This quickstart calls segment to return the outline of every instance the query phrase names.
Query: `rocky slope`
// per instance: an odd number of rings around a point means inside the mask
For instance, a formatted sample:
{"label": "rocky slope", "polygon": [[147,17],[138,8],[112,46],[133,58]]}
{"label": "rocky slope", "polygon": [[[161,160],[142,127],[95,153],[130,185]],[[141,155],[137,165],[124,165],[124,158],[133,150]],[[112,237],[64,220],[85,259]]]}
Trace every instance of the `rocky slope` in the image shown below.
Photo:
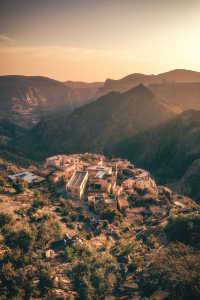
{"label": "rocky slope", "polygon": [[194,82],[192,83],[175,83],[155,84],[150,84],[149,87],[152,90],[156,93],[169,100],[174,101],[183,105],[185,109],[194,109],[199,110],[200,108],[200,82]]}
{"label": "rocky slope", "polygon": [[200,73],[188,70],[184,70],[176,69],[178,70],[174,70],[156,75],[146,75],[138,73],[135,73],[118,80],[107,79],[104,84],[104,87],[99,89],[95,96],[93,97],[92,101],[96,100],[98,98],[103,95],[107,94],[109,92],[113,91],[124,92],[141,83],[148,86],[150,84],[159,84],[163,82],[163,80],[166,82],[171,82],[173,81],[181,83],[194,82],[200,82]]}
{"label": "rocky slope", "polygon": [[24,134],[33,127],[33,126],[30,119],[25,116],[24,116],[19,113],[15,112],[7,113],[5,112],[0,110],[0,136],[5,136],[10,138],[14,138],[23,134]]}
{"label": "rocky slope", "polygon": [[35,151],[46,151],[52,153],[59,153],[63,152],[72,153],[91,151],[98,153],[110,153],[110,149],[112,149],[114,144],[124,139],[128,139],[134,135],[143,132],[160,123],[173,117],[181,112],[181,108],[177,105],[165,99],[154,93],[148,88],[141,84],[127,92],[122,94],[114,92],[110,93],[94,102],[77,109],[67,117],[63,116],[50,117],[43,120],[28,133],[14,142],[14,144]]}
{"label": "rocky slope", "polygon": [[60,112],[71,112],[75,108],[81,106],[90,99],[85,96],[85,91],[75,90],[68,87],[64,84],[58,81],[48,78],[40,76],[0,76],[0,109],[8,111],[11,110],[16,110],[31,109],[36,111],[40,110],[44,115],[53,114]]}

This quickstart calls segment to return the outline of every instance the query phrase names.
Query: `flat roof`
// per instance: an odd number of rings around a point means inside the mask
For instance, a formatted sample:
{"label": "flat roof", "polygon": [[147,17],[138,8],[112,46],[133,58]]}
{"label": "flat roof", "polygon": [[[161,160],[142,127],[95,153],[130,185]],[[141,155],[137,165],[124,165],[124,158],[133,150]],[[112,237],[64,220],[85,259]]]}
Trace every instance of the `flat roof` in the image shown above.
{"label": "flat roof", "polygon": [[76,171],[73,176],[69,182],[68,187],[70,186],[71,187],[80,187],[87,173],[88,172],[83,171],[85,172]]}
{"label": "flat roof", "polygon": [[8,178],[14,179],[18,177],[22,178],[27,181],[32,181],[37,178],[36,177],[33,173],[32,173],[28,171],[24,171],[26,172],[23,172],[7,176],[10,177]]}

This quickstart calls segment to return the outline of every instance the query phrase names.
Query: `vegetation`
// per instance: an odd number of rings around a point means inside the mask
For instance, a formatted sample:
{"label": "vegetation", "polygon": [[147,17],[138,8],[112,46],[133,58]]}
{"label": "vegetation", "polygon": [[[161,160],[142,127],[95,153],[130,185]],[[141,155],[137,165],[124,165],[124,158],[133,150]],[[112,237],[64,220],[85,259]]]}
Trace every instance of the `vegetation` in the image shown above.
{"label": "vegetation", "polygon": [[173,300],[189,300],[198,300],[200,297],[200,254],[195,252],[191,247],[184,244],[179,243],[177,244],[172,244],[166,248],[162,248],[158,255],[149,267],[148,271],[150,275],[149,277],[142,277],[141,286],[146,296],[149,296],[155,290],[160,288],[169,291]]}
{"label": "vegetation", "polygon": [[109,209],[104,210],[101,214],[100,218],[103,220],[109,220],[107,221],[111,224],[116,221],[122,222],[123,221],[123,217],[121,213],[117,210],[116,209],[112,209],[108,208]]}
{"label": "vegetation", "polygon": [[183,215],[181,214],[177,216],[173,215],[168,218],[168,223],[164,230],[168,238],[173,241],[179,241],[184,243],[189,244],[192,242],[200,242],[200,230],[199,232],[200,224],[200,215],[195,213],[190,213],[192,214]]}
{"label": "vegetation", "polygon": [[6,226],[5,225],[10,223],[12,220],[12,216],[10,214],[1,212],[0,215],[0,227]]}
{"label": "vegetation", "polygon": [[74,281],[75,287],[81,300],[96,300],[105,299],[106,295],[112,292],[117,283],[120,278],[119,272],[120,270],[119,265],[115,259],[110,255],[105,253],[99,254],[94,253],[89,256],[84,257],[78,262],[76,266],[72,268],[69,272],[70,277]]}
{"label": "vegetation", "polygon": [[156,244],[156,240],[153,234],[152,234],[148,236],[145,242],[146,245],[151,248],[155,248]]}
{"label": "vegetation", "polygon": [[15,189],[17,194],[21,194],[21,193],[25,192],[25,191],[28,187],[28,182],[23,179],[23,178],[18,177],[13,181],[12,185],[14,189]]}

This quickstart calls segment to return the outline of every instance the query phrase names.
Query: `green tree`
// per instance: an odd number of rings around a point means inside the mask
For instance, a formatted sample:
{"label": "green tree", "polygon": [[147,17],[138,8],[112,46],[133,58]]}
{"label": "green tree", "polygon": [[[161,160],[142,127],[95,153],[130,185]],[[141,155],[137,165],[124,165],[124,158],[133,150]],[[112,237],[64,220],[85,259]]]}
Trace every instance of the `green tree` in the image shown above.
{"label": "green tree", "polygon": [[99,254],[94,253],[89,256],[83,257],[81,261],[72,269],[68,273],[72,280],[74,281],[75,287],[79,296],[79,299],[84,300],[96,300],[105,299],[106,295],[107,295],[113,291],[116,284],[120,277],[119,273],[120,269],[119,265],[115,259],[111,255],[107,253],[103,253]]}
{"label": "green tree", "polygon": [[14,189],[15,189],[17,194],[19,194],[25,192],[25,191],[28,187],[28,182],[23,179],[23,178],[18,177],[13,181],[12,185]]}
{"label": "green tree", "polygon": [[123,221],[123,217],[121,213],[117,210],[116,209],[112,209],[108,208],[109,209],[104,210],[101,214],[100,218],[103,220],[108,220],[108,221],[110,224],[116,221],[120,221],[121,222]]}

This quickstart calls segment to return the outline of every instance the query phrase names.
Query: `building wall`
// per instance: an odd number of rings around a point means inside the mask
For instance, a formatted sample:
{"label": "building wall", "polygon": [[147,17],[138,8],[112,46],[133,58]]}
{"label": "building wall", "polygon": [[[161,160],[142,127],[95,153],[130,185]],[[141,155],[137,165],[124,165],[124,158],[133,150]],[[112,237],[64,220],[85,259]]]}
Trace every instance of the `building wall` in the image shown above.
{"label": "building wall", "polygon": [[141,189],[144,190],[144,189],[149,187],[150,185],[150,180],[137,180],[135,184],[135,188]]}

